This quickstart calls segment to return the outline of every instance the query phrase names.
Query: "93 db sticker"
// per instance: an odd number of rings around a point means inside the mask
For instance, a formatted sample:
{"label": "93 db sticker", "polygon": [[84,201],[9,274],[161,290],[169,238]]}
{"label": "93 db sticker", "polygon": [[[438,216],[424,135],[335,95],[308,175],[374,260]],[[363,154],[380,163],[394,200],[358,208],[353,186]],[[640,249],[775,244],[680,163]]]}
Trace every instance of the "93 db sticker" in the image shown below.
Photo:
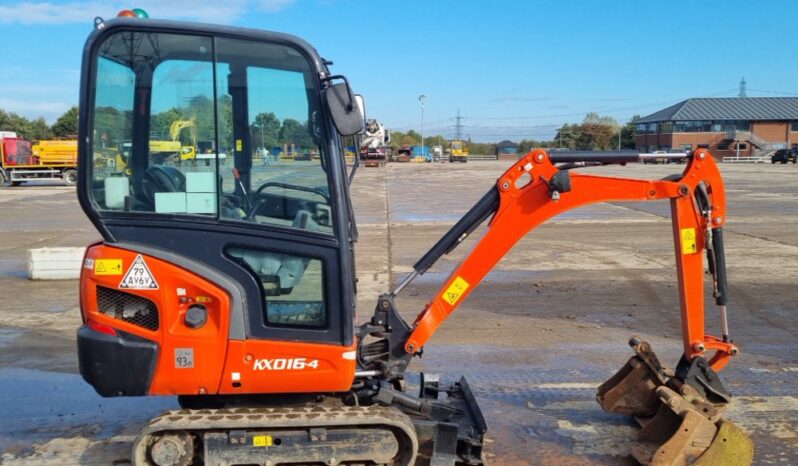
{"label": "93 db sticker", "polygon": [[120,289],[138,289],[155,290],[159,289],[158,283],[157,283],[142,256],[138,255],[124,276],[119,286]]}
{"label": "93 db sticker", "polygon": [[175,348],[175,368],[180,369],[194,368],[194,355],[193,348]]}
{"label": "93 db sticker", "polygon": [[446,290],[442,296],[445,301],[451,305],[455,305],[459,301],[461,297],[469,287],[471,285],[466,281],[462,277],[458,276]]}

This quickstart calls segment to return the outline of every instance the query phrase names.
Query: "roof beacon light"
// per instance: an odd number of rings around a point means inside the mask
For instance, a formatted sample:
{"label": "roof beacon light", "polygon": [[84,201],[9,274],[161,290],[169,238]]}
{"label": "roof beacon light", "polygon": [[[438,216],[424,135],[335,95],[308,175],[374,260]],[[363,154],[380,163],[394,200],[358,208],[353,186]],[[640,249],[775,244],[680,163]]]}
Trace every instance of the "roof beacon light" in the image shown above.
{"label": "roof beacon light", "polygon": [[144,18],[144,19],[149,18],[148,13],[144,10],[139,8],[132,9],[127,9],[120,11],[117,15],[117,17],[123,17]]}

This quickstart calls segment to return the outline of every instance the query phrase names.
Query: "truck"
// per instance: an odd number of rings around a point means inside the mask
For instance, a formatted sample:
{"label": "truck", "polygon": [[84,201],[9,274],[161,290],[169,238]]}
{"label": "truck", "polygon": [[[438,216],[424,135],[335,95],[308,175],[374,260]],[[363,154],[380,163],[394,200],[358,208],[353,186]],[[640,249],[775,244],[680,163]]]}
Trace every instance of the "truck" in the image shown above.
{"label": "truck", "polygon": [[451,141],[450,148],[449,163],[458,162],[466,163],[468,159],[469,152],[465,144],[462,140],[456,139]]}
{"label": "truck", "polygon": [[389,151],[388,144],[390,141],[390,130],[385,129],[376,119],[368,119],[365,129],[361,137],[359,148],[360,160],[365,162],[366,167],[372,167],[381,165],[387,160]]}
{"label": "truck", "polygon": [[0,186],[4,186],[7,182],[15,186],[34,179],[62,179],[66,185],[71,186],[77,182],[77,140],[43,140],[32,144],[12,131],[0,131]]}

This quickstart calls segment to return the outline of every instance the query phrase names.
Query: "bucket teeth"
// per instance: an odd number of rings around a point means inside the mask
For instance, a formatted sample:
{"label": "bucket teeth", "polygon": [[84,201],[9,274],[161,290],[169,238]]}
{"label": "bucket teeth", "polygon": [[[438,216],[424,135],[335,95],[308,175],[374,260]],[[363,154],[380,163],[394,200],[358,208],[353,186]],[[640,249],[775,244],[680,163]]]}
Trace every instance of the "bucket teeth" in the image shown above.
{"label": "bucket teeth", "polygon": [[[709,390],[704,382],[698,390],[690,377],[686,382],[661,365],[648,344],[635,339],[632,345],[636,353],[623,368],[598,388],[597,400],[605,411],[633,416],[641,426],[637,439],[632,449],[632,455],[640,464],[653,466],[722,465],[745,466],[752,464],[754,447],[750,439],[739,427],[721,418],[725,403],[717,403],[725,398],[716,394],[719,390]],[[715,382],[712,377],[717,378],[717,374],[710,373],[708,378],[702,373],[703,378],[713,383],[712,389],[719,385],[719,379]]]}

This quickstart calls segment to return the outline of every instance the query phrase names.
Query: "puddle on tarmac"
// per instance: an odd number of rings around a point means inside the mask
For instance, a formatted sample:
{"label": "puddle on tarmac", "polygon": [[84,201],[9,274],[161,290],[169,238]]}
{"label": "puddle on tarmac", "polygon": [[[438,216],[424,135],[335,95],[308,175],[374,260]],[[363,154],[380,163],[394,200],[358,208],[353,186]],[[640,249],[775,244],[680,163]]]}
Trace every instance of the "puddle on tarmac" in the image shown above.
{"label": "puddle on tarmac", "polygon": [[[492,270],[481,283],[527,283],[531,280],[542,279],[550,275],[549,271],[519,270]],[[426,272],[422,275],[414,279],[414,283],[421,284],[433,284],[442,285],[451,272],[457,264],[453,263],[444,266],[448,270],[433,272]],[[403,279],[409,274],[403,274],[399,280]]]}
{"label": "puddle on tarmac", "polygon": [[[466,376],[489,425],[489,437],[493,440],[488,449],[493,456],[492,464],[581,465],[637,464],[628,457],[638,428],[631,418],[603,412],[595,400],[596,387],[626,362],[630,353],[624,345],[609,342],[605,345],[586,345],[564,342],[544,349],[537,347],[513,348],[485,345],[430,345],[421,360],[414,362],[410,369],[440,373],[442,380],[451,382]],[[736,395],[726,416],[748,432],[757,446],[756,464],[768,464],[777,459],[776,464],[798,464],[798,371],[786,370],[764,373],[738,370],[727,375],[728,386]],[[579,355],[587,351],[601,353],[602,357],[580,362]],[[661,344],[663,353],[671,354],[679,342],[674,342],[674,348]]]}
{"label": "puddle on tarmac", "polygon": [[6,328],[0,328],[0,348],[8,346],[14,342],[17,338],[23,334],[22,330]]}
{"label": "puddle on tarmac", "polygon": [[164,410],[177,407],[176,397],[101,398],[79,375],[13,368],[2,368],[0,372],[0,391],[6,400],[0,413],[0,451],[13,451],[35,443],[43,443],[52,439],[82,436],[100,439],[109,437],[121,431],[131,424],[142,424]]}

